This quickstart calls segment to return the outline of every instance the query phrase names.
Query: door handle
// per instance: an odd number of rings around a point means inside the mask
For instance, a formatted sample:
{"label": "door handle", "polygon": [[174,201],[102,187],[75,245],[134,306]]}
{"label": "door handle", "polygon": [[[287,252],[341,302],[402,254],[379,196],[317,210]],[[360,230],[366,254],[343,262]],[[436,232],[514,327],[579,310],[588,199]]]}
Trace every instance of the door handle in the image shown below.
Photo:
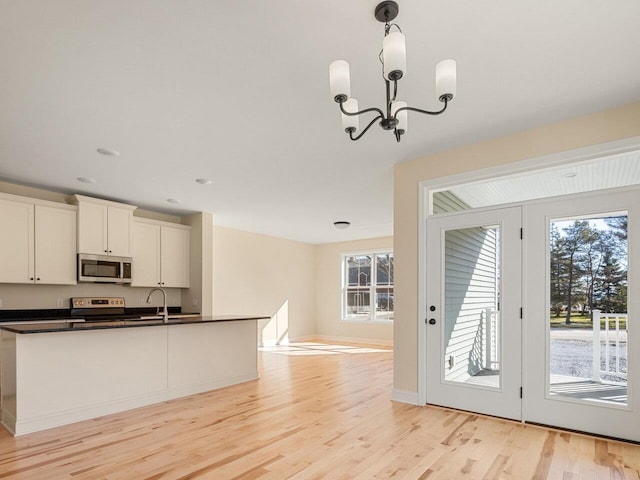
{"label": "door handle", "polygon": [[432,318],[428,320],[429,325],[435,325],[436,323],[436,319],[434,318]]}

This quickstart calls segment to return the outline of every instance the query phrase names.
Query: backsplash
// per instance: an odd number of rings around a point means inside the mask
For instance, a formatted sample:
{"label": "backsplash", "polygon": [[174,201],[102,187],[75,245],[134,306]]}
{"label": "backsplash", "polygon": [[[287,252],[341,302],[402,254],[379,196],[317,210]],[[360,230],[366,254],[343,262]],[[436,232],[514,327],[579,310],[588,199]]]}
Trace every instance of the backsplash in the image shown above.
{"label": "backsplash", "polygon": [[[136,287],[108,284],[49,285],[0,284],[0,310],[33,309],[47,309],[70,308],[70,298],[85,296],[103,296],[124,297],[127,308],[148,306],[145,301],[151,288],[145,287]],[[181,289],[175,288],[166,288],[167,296],[167,305],[172,306],[181,306]],[[151,306],[160,306],[162,302],[162,294],[153,294]]]}

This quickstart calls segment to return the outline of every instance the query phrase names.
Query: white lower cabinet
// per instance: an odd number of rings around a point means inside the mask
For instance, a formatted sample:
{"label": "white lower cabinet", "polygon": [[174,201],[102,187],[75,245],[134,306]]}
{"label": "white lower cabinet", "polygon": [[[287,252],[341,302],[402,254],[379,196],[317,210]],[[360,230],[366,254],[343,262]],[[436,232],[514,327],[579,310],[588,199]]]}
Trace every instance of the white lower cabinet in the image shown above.
{"label": "white lower cabinet", "polygon": [[33,199],[6,194],[1,194],[0,199],[0,223],[5,233],[0,238],[0,283],[76,284],[76,207],[44,201],[34,203]]}
{"label": "white lower cabinet", "polygon": [[190,227],[181,225],[138,218],[134,218],[132,240],[132,286],[147,287],[188,288],[190,284]]}

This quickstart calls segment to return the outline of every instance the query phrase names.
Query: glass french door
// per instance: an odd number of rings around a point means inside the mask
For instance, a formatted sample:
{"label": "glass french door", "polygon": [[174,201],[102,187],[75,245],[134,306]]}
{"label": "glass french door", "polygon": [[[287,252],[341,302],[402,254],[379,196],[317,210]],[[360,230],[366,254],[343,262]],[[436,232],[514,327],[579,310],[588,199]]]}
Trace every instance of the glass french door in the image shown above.
{"label": "glass french door", "polygon": [[639,330],[636,319],[639,308],[638,284],[640,237],[639,189],[632,190],[563,197],[530,204],[525,209],[526,288],[524,408],[527,421],[631,440],[640,441],[640,379]]}
{"label": "glass french door", "polygon": [[521,229],[522,216],[520,206],[481,212],[454,213],[429,218],[427,222],[427,369],[427,403],[451,407],[513,419],[521,419],[521,306],[522,252]]}

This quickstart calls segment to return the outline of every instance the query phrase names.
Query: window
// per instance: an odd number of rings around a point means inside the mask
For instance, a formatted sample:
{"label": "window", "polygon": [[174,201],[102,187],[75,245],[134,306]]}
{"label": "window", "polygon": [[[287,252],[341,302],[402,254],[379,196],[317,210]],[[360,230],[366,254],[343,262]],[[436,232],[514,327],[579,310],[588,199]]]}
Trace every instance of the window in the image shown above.
{"label": "window", "polygon": [[342,320],[357,321],[383,321],[387,322],[393,320],[394,299],[393,290],[393,252],[387,251],[343,254],[342,295]]}

